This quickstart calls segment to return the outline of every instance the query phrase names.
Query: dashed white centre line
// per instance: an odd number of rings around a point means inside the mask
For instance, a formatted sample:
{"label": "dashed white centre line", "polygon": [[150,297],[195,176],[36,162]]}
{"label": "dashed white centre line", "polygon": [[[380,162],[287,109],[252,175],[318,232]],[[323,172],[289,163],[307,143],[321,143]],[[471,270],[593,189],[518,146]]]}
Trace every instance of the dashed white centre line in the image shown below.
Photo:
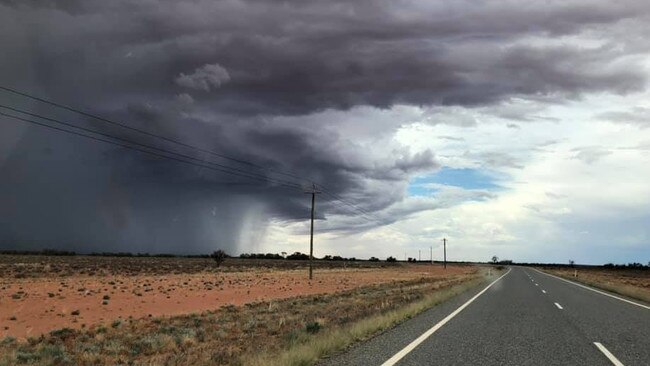
{"label": "dashed white centre line", "polygon": [[544,290],[541,291],[545,294],[546,294],[546,291]]}
{"label": "dashed white centre line", "polygon": [[650,310],[650,306],[631,301],[599,290],[571,281],[565,279],[536,269],[532,269],[538,272],[547,276],[556,278],[557,279],[580,287],[612,298],[640,307]]}
{"label": "dashed white centre line", "polygon": [[554,303],[558,309],[563,309],[563,307],[559,304],[556,302]]}
{"label": "dashed white centre line", "polygon": [[611,361],[613,365],[618,366],[623,366],[625,365],[621,362],[599,342],[594,342],[594,345]]}
{"label": "dashed white centre line", "polygon": [[535,285],[535,286],[539,286],[536,282]]}

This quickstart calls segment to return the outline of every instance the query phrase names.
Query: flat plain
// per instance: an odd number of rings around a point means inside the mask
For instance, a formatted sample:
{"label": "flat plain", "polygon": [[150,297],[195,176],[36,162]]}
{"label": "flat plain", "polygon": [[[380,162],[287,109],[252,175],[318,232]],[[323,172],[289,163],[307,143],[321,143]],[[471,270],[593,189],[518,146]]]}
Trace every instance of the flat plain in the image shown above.
{"label": "flat plain", "polygon": [[568,268],[564,267],[562,268],[544,268],[544,271],[571,280],[583,283],[591,286],[650,303],[650,271],[641,269],[593,267]]}
{"label": "flat plain", "polygon": [[[0,346],[0,353],[8,363],[58,362],[65,363],[167,362],[174,357],[183,357],[176,361],[237,363],[244,351],[257,349],[278,350],[323,327],[344,325],[371,315],[384,313],[414,302],[438,290],[460,285],[478,278],[478,268],[471,266],[414,265],[361,262],[317,261],[312,281],[307,278],[307,263],[302,261],[229,259],[220,267],[208,258],[171,258],[3,256],[0,267],[0,335],[5,339]],[[190,354],[178,356],[179,349],[191,349]],[[51,345],[58,347],[53,357]],[[258,340],[246,346],[252,339]]]}

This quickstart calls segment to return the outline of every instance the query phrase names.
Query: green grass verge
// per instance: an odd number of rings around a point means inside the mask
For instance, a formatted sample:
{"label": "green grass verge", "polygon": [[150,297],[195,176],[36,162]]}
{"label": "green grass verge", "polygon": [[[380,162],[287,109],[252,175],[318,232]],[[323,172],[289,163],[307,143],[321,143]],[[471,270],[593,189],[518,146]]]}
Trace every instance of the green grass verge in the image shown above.
{"label": "green grass verge", "polygon": [[243,359],[241,364],[256,366],[301,366],[312,365],[320,359],[331,355],[348,347],[353,343],[367,339],[412,317],[455,296],[485,283],[490,279],[495,278],[496,273],[489,277],[485,275],[461,284],[442,289],[433,293],[425,298],[392,311],[370,317],[345,326],[325,330],[315,335],[300,337],[293,342],[288,348],[273,354],[259,354]]}

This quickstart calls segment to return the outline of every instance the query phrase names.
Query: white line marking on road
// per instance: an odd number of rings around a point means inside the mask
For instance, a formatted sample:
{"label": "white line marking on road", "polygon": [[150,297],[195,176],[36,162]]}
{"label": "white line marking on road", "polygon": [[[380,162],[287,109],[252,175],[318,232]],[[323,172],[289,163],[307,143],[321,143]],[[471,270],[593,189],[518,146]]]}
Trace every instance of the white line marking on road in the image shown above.
{"label": "white line marking on road", "polygon": [[559,304],[557,302],[553,303],[559,308],[557,309],[563,309],[563,307]]}
{"label": "white line marking on road", "polygon": [[599,342],[594,342],[594,345],[611,361],[613,365],[618,366],[623,366],[625,365],[621,362]]}
{"label": "white line marking on road", "polygon": [[650,310],[650,306],[645,305],[628,300],[608,293],[590,287],[571,281],[567,280],[557,276],[543,272],[533,268],[536,271],[543,274],[563,281],[583,288],[597,293],[617,299],[624,302],[644,308]]}
{"label": "white line marking on road", "polygon": [[491,283],[481,291],[446,317],[425,332],[416,339],[383,363],[382,366],[390,366],[394,365],[439,329],[464,309],[497,282],[510,273],[511,269],[507,272]]}
{"label": "white line marking on road", "polygon": [[536,282],[535,286],[539,286]]}
{"label": "white line marking on road", "polygon": [[546,291],[544,290],[541,291],[545,294],[546,294]]}

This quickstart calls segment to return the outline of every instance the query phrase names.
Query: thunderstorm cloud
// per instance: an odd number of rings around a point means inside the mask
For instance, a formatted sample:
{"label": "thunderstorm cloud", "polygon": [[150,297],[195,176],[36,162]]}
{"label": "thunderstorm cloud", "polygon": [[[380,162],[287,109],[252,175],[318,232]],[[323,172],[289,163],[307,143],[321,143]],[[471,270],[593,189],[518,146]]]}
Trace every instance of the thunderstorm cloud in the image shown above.
{"label": "thunderstorm cloud", "polygon": [[[439,186],[431,197],[410,197],[408,184],[417,176],[435,174],[441,167],[525,171],[532,153],[516,139],[504,149],[472,145],[471,131],[498,123],[513,134],[537,123],[560,124],[558,117],[545,112],[549,106],[578,102],[591,95],[629,96],[645,92],[648,75],[644,55],[649,51],[643,34],[648,34],[650,7],[645,1],[557,1],[513,3],[509,1],[261,1],[164,1],[11,1],[0,1],[0,84],[169,138],[165,141],[0,90],[0,104],[244,171],[255,179],[214,169],[181,163],[0,116],[0,247],[12,249],[63,247],[80,251],[206,252],[220,246],[232,252],[258,250],[275,237],[275,224],[288,229],[288,235],[304,233],[310,201],[303,191],[316,181],[328,190],[319,196],[317,215],[325,232],[358,236],[424,212],[445,210],[460,203],[495,200],[498,193]],[[610,159],[610,149],[584,144],[568,148],[566,160],[594,164]],[[646,126],[647,107],[604,111],[596,118]],[[449,128],[428,140],[445,142],[451,151],[438,150],[439,145],[420,146],[402,135],[412,128]],[[505,241],[517,235],[491,229],[489,234]]]}

